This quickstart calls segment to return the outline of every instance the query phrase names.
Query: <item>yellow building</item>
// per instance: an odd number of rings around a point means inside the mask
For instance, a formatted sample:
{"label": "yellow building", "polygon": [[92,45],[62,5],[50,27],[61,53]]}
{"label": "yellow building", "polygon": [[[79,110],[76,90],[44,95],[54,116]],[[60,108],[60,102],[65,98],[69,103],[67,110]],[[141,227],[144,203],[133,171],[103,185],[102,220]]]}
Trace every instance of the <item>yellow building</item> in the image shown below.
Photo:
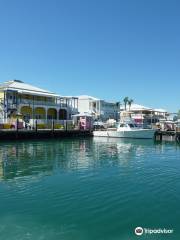
{"label": "yellow building", "polygon": [[25,121],[29,121],[32,119],[51,120],[49,119],[60,120],[66,120],[71,119],[71,115],[77,113],[78,105],[78,99],[73,97],[65,97],[61,96],[49,91],[27,84],[19,80],[8,81],[0,84],[0,120],[5,121],[16,118],[21,118]]}

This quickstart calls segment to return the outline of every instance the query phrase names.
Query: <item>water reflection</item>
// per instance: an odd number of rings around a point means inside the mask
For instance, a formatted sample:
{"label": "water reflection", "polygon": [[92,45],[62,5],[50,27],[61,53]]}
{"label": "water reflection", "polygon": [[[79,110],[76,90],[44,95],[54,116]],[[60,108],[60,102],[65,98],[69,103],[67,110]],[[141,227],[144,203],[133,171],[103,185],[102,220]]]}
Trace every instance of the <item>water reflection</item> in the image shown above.
{"label": "water reflection", "polygon": [[159,152],[163,152],[163,145],[154,145],[153,141],[133,140],[108,139],[106,138],[97,138],[89,139],[60,140],[25,142],[18,142],[2,144],[0,146],[0,179],[6,180],[19,177],[30,176],[40,176],[52,174],[55,171],[62,171],[85,170],[91,168],[96,168],[104,166],[107,167],[114,165],[128,166],[133,158],[139,158],[144,155],[148,154],[148,151],[152,151],[152,148]]}
{"label": "water reflection", "polygon": [[7,179],[11,179],[15,177],[20,177],[32,175],[36,175],[40,173],[51,174],[53,170],[58,168],[63,169],[72,169],[77,167],[78,163],[83,157],[85,153],[88,148],[89,142],[82,140],[78,141],[50,141],[28,142],[18,142],[6,144],[1,144],[0,149],[0,178],[5,180]]}

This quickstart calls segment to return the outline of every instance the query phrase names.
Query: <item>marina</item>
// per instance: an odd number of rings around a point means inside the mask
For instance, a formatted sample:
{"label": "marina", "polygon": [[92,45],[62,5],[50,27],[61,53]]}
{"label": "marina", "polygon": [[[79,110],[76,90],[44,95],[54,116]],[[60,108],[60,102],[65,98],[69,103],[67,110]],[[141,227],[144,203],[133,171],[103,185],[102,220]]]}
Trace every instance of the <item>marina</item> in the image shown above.
{"label": "marina", "polygon": [[125,138],[134,139],[150,139],[156,142],[158,142],[167,141],[180,143],[180,132],[169,131],[169,132],[165,131],[155,130],[151,131],[151,136],[141,135],[140,136],[136,135],[116,135],[116,131],[112,130],[112,136],[111,134],[110,136],[111,132],[107,131],[80,130],[78,129],[69,130],[65,129],[66,130],[52,129],[39,129],[31,130],[23,129],[25,130],[19,129],[21,130],[0,130],[0,141],[9,140],[18,140],[39,139],[51,139],[55,138],[56,139],[76,137],[78,138],[81,137],[101,137],[109,139],[116,138]]}
{"label": "marina", "polygon": [[168,120],[170,115],[165,109],[154,109],[134,103],[132,99],[124,98],[124,106],[119,102],[109,102],[101,99],[86,95],[76,96],[63,96],[26,83],[20,80],[12,80],[0,84],[0,140],[27,139],[50,138],[79,137],[79,136],[90,137],[95,136],[111,138],[124,138],[155,139],[155,141],[160,141],[168,139],[178,142],[180,141],[178,128],[179,124],[173,121]]}
{"label": "marina", "polygon": [[14,0],[10,1],[1,1],[0,16],[1,35],[0,42],[0,214],[0,240],[180,240],[180,104],[179,100],[180,78],[179,62],[180,50],[180,13],[180,1],[135,1],[83,0],[73,1],[44,0],[33,1]]}
{"label": "marina", "polygon": [[124,104],[117,102],[109,102],[101,99],[86,95],[74,96],[64,96],[26,83],[20,80],[11,80],[0,84],[0,139],[26,139],[31,138],[35,139],[42,138],[58,138],[78,136],[97,136],[102,137],[154,139],[160,142],[168,136],[173,140],[179,142],[179,134],[176,128],[180,125],[173,121],[168,120],[170,115],[166,110],[162,109],[152,108],[137,104],[126,96],[123,100]]}

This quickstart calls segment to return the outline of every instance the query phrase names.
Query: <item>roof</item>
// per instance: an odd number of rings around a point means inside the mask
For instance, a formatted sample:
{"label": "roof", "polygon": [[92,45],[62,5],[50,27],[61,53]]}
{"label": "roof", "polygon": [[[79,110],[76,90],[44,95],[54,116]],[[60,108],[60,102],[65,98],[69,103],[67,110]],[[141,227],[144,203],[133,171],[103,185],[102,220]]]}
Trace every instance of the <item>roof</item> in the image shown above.
{"label": "roof", "polygon": [[92,115],[88,113],[84,113],[86,112],[82,113],[81,113],[73,115],[73,117],[92,117]]}
{"label": "roof", "polygon": [[69,96],[65,95],[67,96],[63,96],[63,98],[72,99],[78,99],[78,97],[74,96]]}
{"label": "roof", "polygon": [[[131,103],[130,111],[137,111],[146,110],[149,111],[147,110],[151,111],[154,109],[145,106],[133,103],[132,105]],[[123,109],[126,107],[123,105],[122,108]],[[127,109],[129,109],[129,107],[127,104]]]}
{"label": "roof", "polygon": [[[130,111],[149,111],[161,113],[168,113],[167,110],[163,109],[156,109],[152,108],[137,104],[133,103],[130,108]],[[122,105],[121,109],[124,110],[124,105]],[[127,110],[129,110],[129,106],[127,104]]]}
{"label": "roof", "polygon": [[167,113],[167,110],[163,109],[154,109],[155,112],[166,113]]}
{"label": "roof", "polygon": [[52,92],[39,88],[29,84],[27,84],[20,80],[12,80],[10,81],[5,82],[1,84],[0,85],[0,89],[6,90],[17,91],[20,93],[29,94],[41,95],[46,96],[55,96],[53,97],[60,96]]}
{"label": "roof", "polygon": [[100,101],[110,104],[114,104],[112,105],[116,104],[116,102],[110,101],[105,100],[97,98],[92,96],[86,95],[80,95],[76,97],[81,100],[87,100]]}
{"label": "roof", "polygon": [[80,98],[78,99],[87,100],[85,99],[94,100],[100,100],[100,99],[87,95],[81,95],[76,97]]}

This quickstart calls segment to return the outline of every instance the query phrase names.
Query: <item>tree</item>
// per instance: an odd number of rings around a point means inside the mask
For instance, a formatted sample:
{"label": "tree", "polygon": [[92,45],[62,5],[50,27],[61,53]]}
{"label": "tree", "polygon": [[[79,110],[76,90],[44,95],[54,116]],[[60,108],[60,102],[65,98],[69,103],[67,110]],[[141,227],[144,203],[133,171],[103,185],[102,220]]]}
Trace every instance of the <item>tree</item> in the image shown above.
{"label": "tree", "polygon": [[116,102],[116,106],[118,107],[119,106],[119,102]]}
{"label": "tree", "polygon": [[177,114],[178,119],[180,119],[180,109]]}
{"label": "tree", "polygon": [[116,102],[116,106],[120,109],[121,104],[120,100],[119,102]]}
{"label": "tree", "polygon": [[129,112],[131,107],[131,106],[134,101],[132,100],[134,99],[129,99],[128,102],[129,108]]}
{"label": "tree", "polygon": [[118,121],[119,120],[119,116],[121,109],[121,102],[119,101],[120,102],[116,102],[117,111],[116,114],[116,120]]}
{"label": "tree", "polygon": [[124,101],[125,110],[126,112],[127,106],[129,99],[128,97],[125,97],[123,101]]}
{"label": "tree", "polygon": [[178,120],[178,116],[176,114],[173,118],[173,121],[177,121]]}

